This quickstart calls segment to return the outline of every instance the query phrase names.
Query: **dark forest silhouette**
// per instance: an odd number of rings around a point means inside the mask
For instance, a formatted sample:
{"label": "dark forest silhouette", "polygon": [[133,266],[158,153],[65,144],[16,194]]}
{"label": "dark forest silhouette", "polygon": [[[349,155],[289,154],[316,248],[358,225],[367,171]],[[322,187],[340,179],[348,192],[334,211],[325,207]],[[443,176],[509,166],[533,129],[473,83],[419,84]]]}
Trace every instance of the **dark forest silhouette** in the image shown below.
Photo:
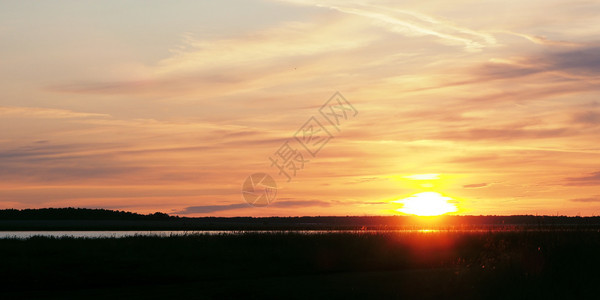
{"label": "dark forest silhouette", "polygon": [[[496,228],[522,226],[527,227],[600,227],[600,217],[537,216],[531,215],[501,216],[442,216],[434,218],[423,218],[411,216],[314,216],[292,217],[197,217],[197,218],[173,216],[160,212],[149,214],[142,214],[124,211],[103,209],[73,208],[62,208],[24,209],[23,210],[11,209],[0,210],[0,229],[13,226],[34,226],[55,225],[80,227],[89,225],[93,227],[113,225],[111,229],[121,226],[137,226],[141,229],[146,226],[150,229],[320,229],[385,229],[404,228],[408,226],[445,226],[459,229],[464,226],[473,227],[492,227]],[[436,220],[432,224],[427,220]]]}
{"label": "dark forest silhouette", "polygon": [[31,209],[24,209],[20,210],[14,209],[8,209],[0,210],[0,220],[162,220],[174,218],[165,213],[158,212],[145,215],[132,212],[113,210],[101,209],[77,208],[70,207],[66,208],[53,208]]}

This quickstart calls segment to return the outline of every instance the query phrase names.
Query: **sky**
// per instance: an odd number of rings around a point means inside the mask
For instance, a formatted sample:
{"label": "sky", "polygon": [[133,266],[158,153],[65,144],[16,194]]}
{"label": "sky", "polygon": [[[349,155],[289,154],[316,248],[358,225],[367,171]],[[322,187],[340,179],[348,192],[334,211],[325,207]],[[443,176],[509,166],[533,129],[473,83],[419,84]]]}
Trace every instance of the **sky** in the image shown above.
{"label": "sky", "polygon": [[[523,1],[313,1],[309,0],[135,1],[0,1],[0,208],[82,207],[114,209],[146,213],[159,211],[182,216],[402,215],[402,200],[433,193],[457,207],[455,214],[478,215],[527,214],[600,216],[600,26],[598,1],[535,0]],[[264,208],[248,205],[241,192],[247,176],[266,173],[277,183],[276,198]],[[285,144],[301,156],[303,163],[289,179],[271,161]],[[306,129],[319,130],[323,127],[320,147],[314,156],[298,142],[306,138]],[[325,111],[330,99],[352,109],[336,124],[328,122]]]}

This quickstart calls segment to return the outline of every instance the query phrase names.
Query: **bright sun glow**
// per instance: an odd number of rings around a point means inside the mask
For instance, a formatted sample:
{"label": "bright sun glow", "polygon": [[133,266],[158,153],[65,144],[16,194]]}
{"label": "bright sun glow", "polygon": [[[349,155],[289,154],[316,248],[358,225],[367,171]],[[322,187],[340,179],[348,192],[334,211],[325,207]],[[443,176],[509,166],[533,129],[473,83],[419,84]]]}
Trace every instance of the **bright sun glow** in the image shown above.
{"label": "bright sun glow", "polygon": [[404,178],[414,180],[435,180],[439,179],[439,174],[416,174],[412,175],[404,176]]}
{"label": "bright sun glow", "polygon": [[454,203],[449,202],[452,198],[444,196],[436,192],[421,192],[400,200],[393,201],[393,202],[405,204],[402,208],[397,209],[397,211],[409,214],[421,216],[434,216],[459,211]]}

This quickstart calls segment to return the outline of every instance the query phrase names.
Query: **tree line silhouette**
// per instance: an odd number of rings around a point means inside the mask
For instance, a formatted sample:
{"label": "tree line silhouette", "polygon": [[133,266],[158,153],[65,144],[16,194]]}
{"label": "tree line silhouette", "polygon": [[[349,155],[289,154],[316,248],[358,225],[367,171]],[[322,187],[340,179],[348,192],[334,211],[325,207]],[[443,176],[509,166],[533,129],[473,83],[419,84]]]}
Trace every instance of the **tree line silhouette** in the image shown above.
{"label": "tree line silhouette", "polygon": [[101,209],[77,208],[69,207],[67,208],[53,208],[31,209],[6,209],[0,210],[0,220],[160,220],[177,219],[165,213],[159,212],[144,215],[132,212],[115,210]]}
{"label": "tree line silhouette", "polygon": [[[85,220],[156,221],[164,221],[168,223],[205,224],[217,225],[222,224],[230,225],[235,224],[243,227],[245,225],[272,227],[285,226],[300,226],[308,228],[355,228],[363,226],[374,228],[383,228],[426,223],[428,218],[421,218],[413,216],[314,216],[292,217],[189,217],[171,216],[162,212],[157,212],[149,214],[142,214],[126,211],[69,207],[67,208],[16,209],[8,209],[0,210],[0,220]],[[448,226],[473,226],[482,225],[505,226],[515,225],[532,226],[600,226],[600,217],[539,216],[529,215],[501,216],[456,216],[451,215],[438,217],[436,223]]]}

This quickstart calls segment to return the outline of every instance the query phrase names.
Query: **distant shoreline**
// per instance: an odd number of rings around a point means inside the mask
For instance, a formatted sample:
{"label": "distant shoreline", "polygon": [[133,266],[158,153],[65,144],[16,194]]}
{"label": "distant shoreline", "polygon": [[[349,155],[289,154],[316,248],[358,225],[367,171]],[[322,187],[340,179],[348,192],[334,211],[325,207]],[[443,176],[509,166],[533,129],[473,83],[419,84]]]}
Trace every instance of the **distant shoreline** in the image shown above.
{"label": "distant shoreline", "polygon": [[0,210],[0,231],[67,230],[185,230],[386,230],[409,229],[459,229],[465,227],[472,229],[551,229],[562,228],[585,229],[600,229],[600,217],[535,216],[531,215],[517,216],[444,216],[423,218],[412,216],[362,216],[272,217],[202,217],[194,218],[170,216],[163,213],[145,215],[128,212],[99,209],[65,208],[53,208],[51,209]]}

